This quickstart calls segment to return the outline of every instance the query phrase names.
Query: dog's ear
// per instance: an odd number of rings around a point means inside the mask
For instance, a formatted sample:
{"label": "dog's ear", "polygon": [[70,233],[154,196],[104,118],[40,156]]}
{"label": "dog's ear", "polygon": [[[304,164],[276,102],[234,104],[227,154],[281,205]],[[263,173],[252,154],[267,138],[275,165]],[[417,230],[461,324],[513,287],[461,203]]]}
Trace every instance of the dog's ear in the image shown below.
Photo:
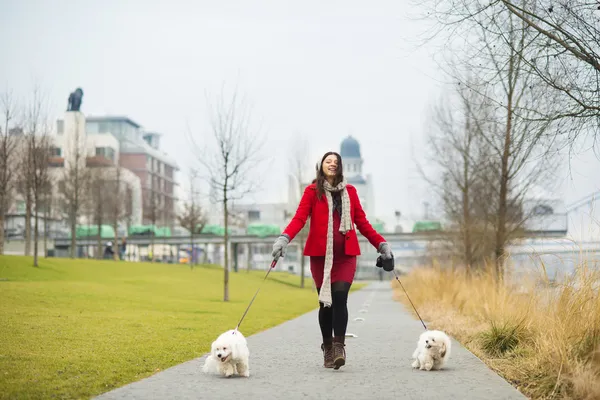
{"label": "dog's ear", "polygon": [[443,341],[440,348],[440,355],[441,357],[445,357],[447,349],[446,350],[446,345]]}
{"label": "dog's ear", "polygon": [[217,345],[217,341],[213,341],[211,345],[211,354],[215,355]]}

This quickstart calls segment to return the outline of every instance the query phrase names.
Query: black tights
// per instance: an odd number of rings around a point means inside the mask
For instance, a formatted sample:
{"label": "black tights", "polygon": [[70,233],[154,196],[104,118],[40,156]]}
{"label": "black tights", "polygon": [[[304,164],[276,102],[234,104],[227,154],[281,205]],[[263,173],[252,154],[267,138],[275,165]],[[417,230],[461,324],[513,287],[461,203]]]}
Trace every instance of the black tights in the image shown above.
{"label": "black tights", "polygon": [[[326,307],[321,303],[319,303],[319,323],[324,343],[329,344],[333,342],[332,331],[336,339],[343,342],[345,337],[348,320],[348,314],[347,303],[348,295],[351,285],[347,282],[339,281],[332,284],[331,288],[332,292],[332,307]],[[320,294],[320,287],[316,291]]]}

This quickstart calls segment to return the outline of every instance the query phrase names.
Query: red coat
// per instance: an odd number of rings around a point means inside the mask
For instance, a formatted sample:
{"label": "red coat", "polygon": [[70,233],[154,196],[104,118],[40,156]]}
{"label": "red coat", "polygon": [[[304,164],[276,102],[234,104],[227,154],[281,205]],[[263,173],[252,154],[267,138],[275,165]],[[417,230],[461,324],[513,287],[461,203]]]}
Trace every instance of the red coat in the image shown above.
{"label": "red coat", "polygon": [[[299,205],[295,214],[283,233],[288,235],[291,242],[304,226],[310,216],[310,228],[304,250],[304,255],[309,256],[326,256],[326,249],[328,217],[328,206],[327,199],[325,195],[318,199],[316,184],[310,184],[305,190]],[[379,244],[386,241],[381,235],[377,233],[368,220],[362,207],[355,187],[349,184],[346,187],[348,192],[351,206],[350,214],[353,224],[360,232],[375,248],[379,248]],[[345,253],[348,255],[361,255],[356,229],[351,229],[346,235]]]}

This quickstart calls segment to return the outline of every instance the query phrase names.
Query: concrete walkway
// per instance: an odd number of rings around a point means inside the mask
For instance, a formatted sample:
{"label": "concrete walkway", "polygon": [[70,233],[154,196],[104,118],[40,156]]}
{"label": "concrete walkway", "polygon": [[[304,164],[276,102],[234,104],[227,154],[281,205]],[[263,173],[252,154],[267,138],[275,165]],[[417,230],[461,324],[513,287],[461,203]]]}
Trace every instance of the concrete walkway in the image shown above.
{"label": "concrete walkway", "polygon": [[178,365],[143,380],[117,389],[98,397],[104,399],[324,399],[526,399],[519,392],[454,340],[451,358],[445,370],[428,372],[411,369],[411,357],[423,325],[407,312],[401,304],[392,300],[392,291],[389,282],[378,282],[350,295],[348,332],[357,336],[346,340],[347,364],[338,371],[322,368],[321,342],[316,310],[261,333],[248,337],[250,352],[250,378],[228,378],[206,375],[201,372],[204,357]]}

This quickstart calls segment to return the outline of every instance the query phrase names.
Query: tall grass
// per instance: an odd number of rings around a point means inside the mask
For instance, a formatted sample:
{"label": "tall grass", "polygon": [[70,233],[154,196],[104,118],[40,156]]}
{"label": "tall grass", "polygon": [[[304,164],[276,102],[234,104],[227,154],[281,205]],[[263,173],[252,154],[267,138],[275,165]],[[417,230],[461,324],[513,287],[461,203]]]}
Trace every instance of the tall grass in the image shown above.
{"label": "tall grass", "polygon": [[[600,399],[600,270],[593,265],[583,263],[578,265],[573,275],[554,285],[547,281],[543,272],[536,276],[509,278],[500,286],[494,281],[491,268],[470,276],[460,269],[438,266],[416,269],[402,279],[404,285],[423,318],[429,321],[429,329],[442,329],[452,335],[501,375],[526,395],[534,399]],[[398,300],[408,303],[400,285],[394,280],[395,295]]]}

